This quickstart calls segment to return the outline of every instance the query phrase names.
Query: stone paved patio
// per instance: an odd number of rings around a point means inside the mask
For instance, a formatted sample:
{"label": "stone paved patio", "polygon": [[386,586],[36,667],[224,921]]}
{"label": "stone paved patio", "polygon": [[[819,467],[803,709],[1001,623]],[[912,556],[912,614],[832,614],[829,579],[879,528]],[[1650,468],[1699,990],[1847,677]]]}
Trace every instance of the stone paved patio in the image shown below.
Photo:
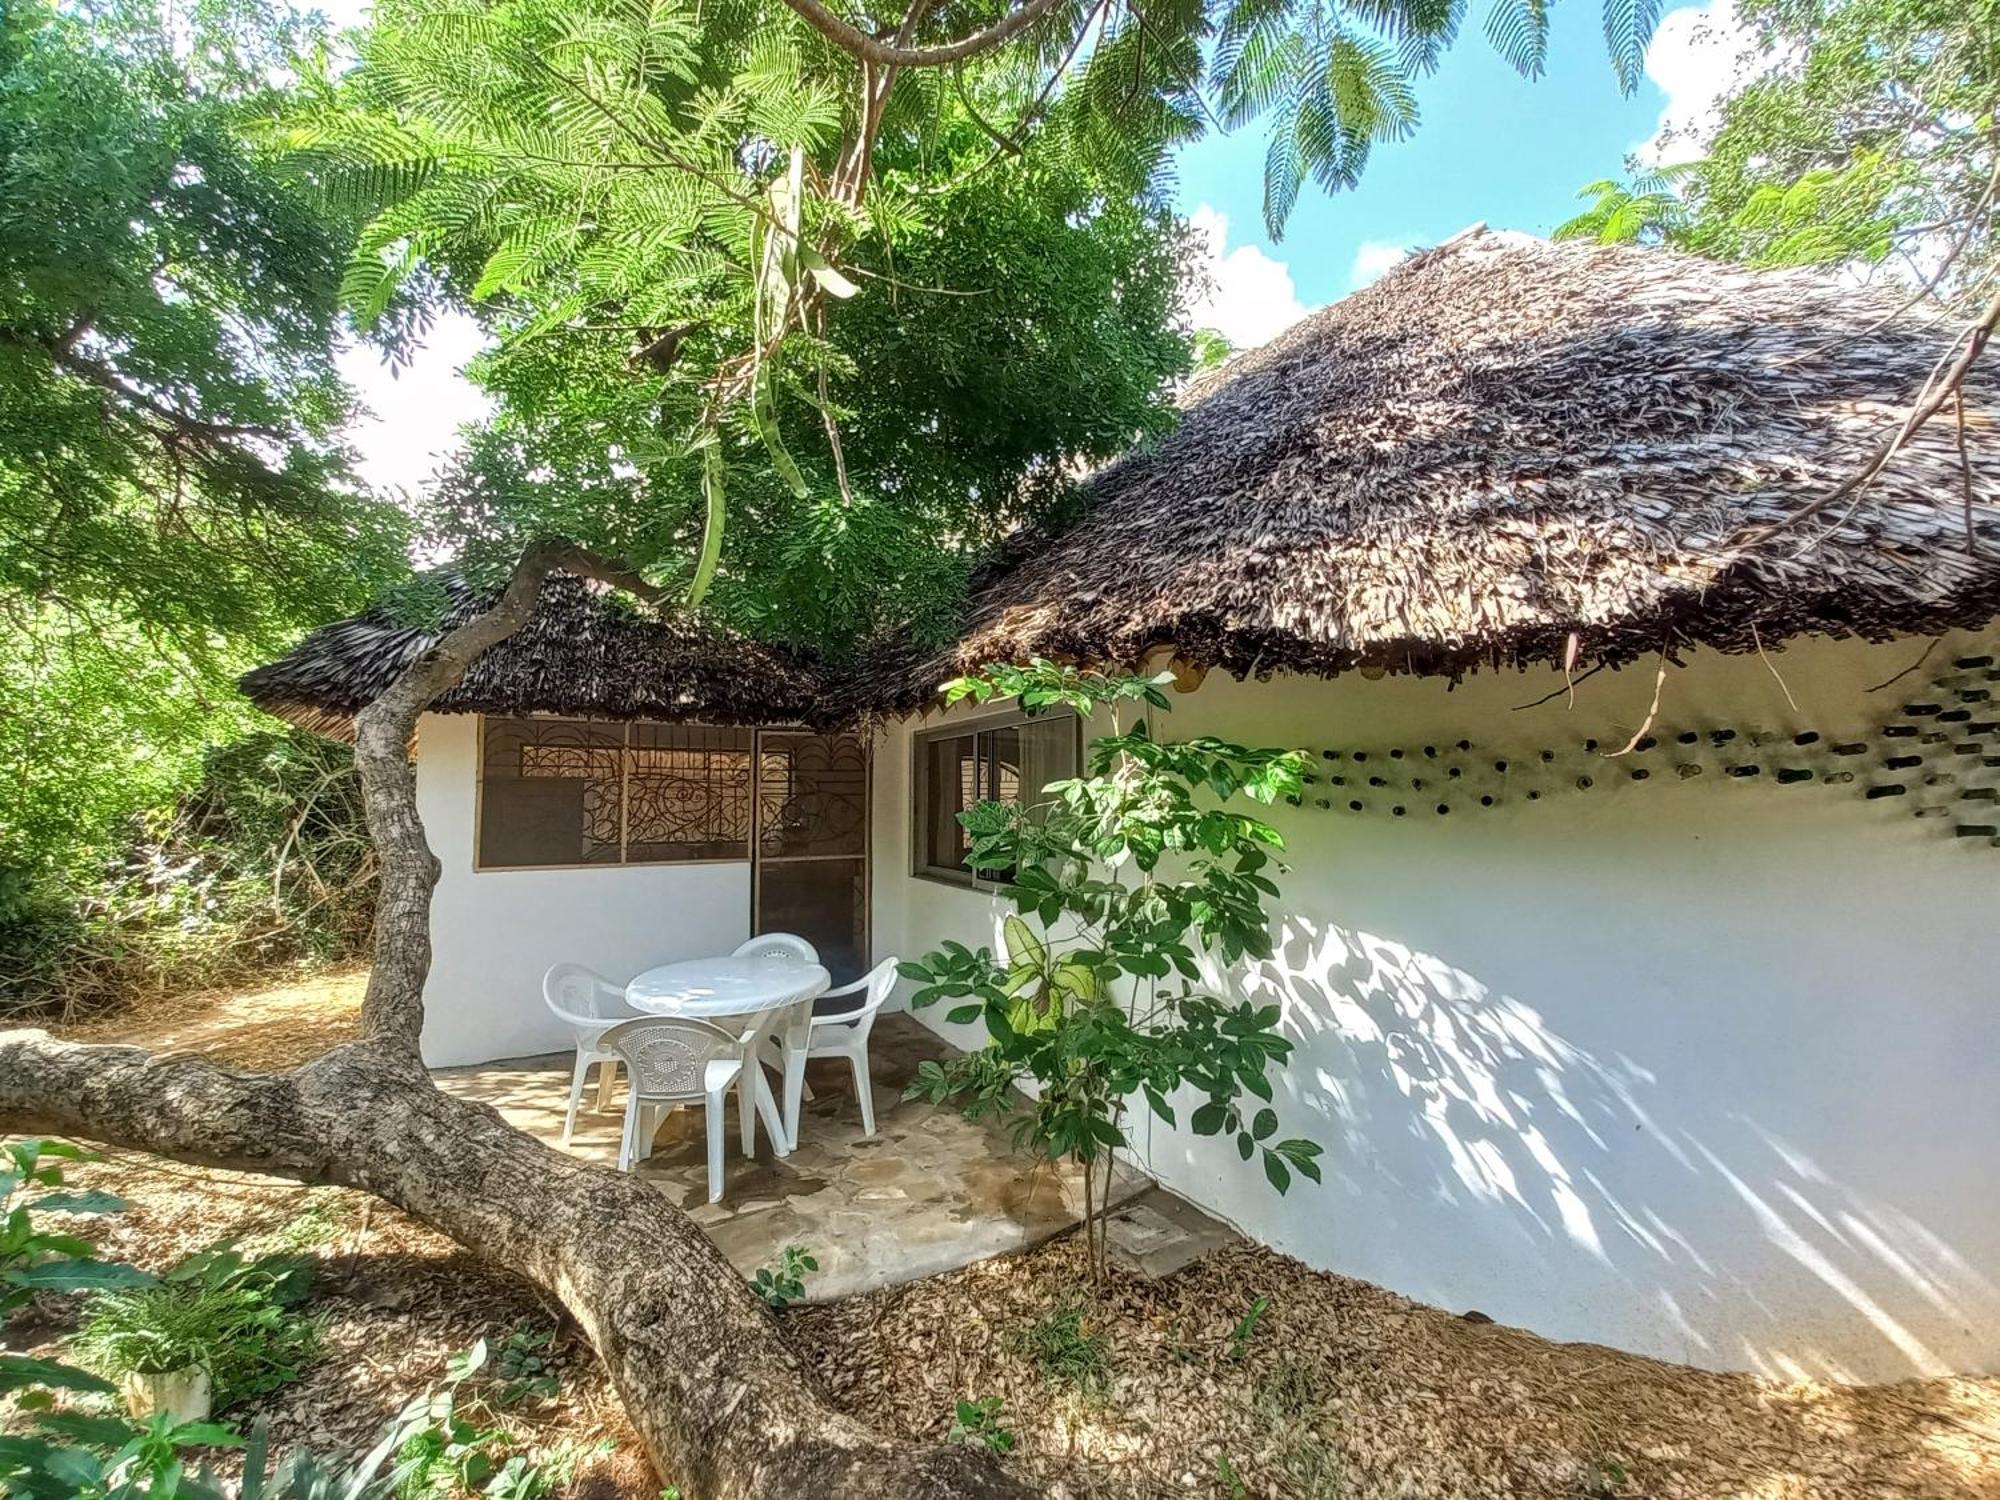
{"label": "stone paved patio", "polygon": [[[761,1129],[754,1161],[740,1154],[734,1099],[728,1113],[727,1187],[723,1203],[707,1204],[705,1143],[700,1109],[676,1111],[663,1126],[641,1174],[693,1217],[746,1277],[794,1243],[814,1253],[821,1270],[807,1282],[811,1300],[828,1300],[933,1274],[1034,1245],[1079,1221],[1081,1179],[1015,1153],[1002,1123],[968,1121],[955,1109],[900,1098],[921,1060],[945,1056],[947,1047],[908,1016],[882,1016],[872,1038],[871,1061],[878,1134],[863,1136],[847,1065],[840,1061],[811,1063],[807,1079],[816,1096],[803,1106],[800,1150],[779,1160]],[[564,1053],[438,1072],[442,1088],[495,1106],[511,1122],[552,1142],[559,1139],[572,1058]],[[614,1163],[622,1120],[622,1088],[614,1108],[596,1112],[594,1078],[571,1150],[591,1159]],[[1120,1170],[1112,1198],[1129,1202],[1151,1187],[1145,1176]]]}

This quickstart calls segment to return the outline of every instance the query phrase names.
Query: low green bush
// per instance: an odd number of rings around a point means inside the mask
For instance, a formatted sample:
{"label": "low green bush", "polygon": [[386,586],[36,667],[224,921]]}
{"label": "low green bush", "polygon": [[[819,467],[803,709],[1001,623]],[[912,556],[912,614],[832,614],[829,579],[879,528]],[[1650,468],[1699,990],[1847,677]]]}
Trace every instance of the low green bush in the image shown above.
{"label": "low green bush", "polygon": [[311,1261],[304,1256],[279,1254],[247,1259],[225,1243],[190,1257],[152,1285],[107,1290],[91,1298],[73,1348],[85,1364],[109,1376],[161,1374],[192,1367],[208,1371],[217,1410],[271,1391],[298,1378],[320,1350],[323,1321],[298,1310],[310,1290]]}

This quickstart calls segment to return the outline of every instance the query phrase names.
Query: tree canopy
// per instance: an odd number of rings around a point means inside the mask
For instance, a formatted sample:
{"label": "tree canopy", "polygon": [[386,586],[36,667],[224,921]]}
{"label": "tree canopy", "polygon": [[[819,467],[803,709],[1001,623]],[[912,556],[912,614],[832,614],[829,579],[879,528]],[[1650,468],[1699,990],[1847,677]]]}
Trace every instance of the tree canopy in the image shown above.
{"label": "tree canopy", "polygon": [[[129,812],[157,805],[192,774],[242,661],[400,574],[406,525],[395,509],[370,501],[349,478],[338,432],[350,406],[333,364],[340,270],[354,234],[245,133],[274,106],[282,61],[302,39],[291,20],[239,4],[206,4],[172,25],[146,0],[69,8],[35,1],[8,6],[0,23],[0,613],[0,922],[39,881],[94,854]],[[413,314],[409,301],[392,311],[389,327]]]}
{"label": "tree canopy", "polygon": [[1592,184],[1583,191],[1591,206],[1559,232],[1609,241],[1667,242],[1713,257],[1757,264],[1878,266],[1944,304],[1969,307],[1988,289],[1995,270],[1994,225],[2000,154],[1995,128],[2000,105],[2000,0],[1747,0],[1737,8],[1750,40],[1738,78],[1719,105],[1719,120],[1701,158],[1680,166]]}
{"label": "tree canopy", "polygon": [[[1250,0],[1138,7],[1123,0],[971,0],[850,23],[809,0],[737,0],[695,8],[672,0],[383,0],[348,72],[330,70],[290,121],[288,144],[343,208],[373,216],[345,280],[348,301],[366,319],[420,275],[479,308],[497,343],[474,371],[501,406],[428,510],[436,542],[489,563],[552,530],[623,557],[759,632],[833,648],[886,626],[947,622],[977,552],[1060,501],[1066,478],[1157,433],[1193,356],[1183,313],[1192,261],[1166,192],[1172,148],[1206,130],[1271,118],[1267,216],[1276,231],[1308,178],[1332,190],[1356,181],[1373,144],[1415,128],[1410,79],[1434,66],[1465,18],[1462,0],[1317,6]],[[1523,72],[1541,69],[1547,7],[1501,0],[1488,33]],[[1633,80],[1654,7],[1612,0],[1605,23],[1620,77]]]}

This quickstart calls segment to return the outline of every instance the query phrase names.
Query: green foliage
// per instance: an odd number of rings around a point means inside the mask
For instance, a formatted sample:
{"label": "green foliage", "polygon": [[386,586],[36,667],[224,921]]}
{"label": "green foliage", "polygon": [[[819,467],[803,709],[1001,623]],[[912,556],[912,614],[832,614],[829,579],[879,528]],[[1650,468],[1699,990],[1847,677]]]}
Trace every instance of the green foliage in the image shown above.
{"label": "green foliage", "polygon": [[948,1434],[948,1441],[984,1447],[990,1451],[999,1454],[1010,1452],[1016,1444],[1015,1434],[999,1425],[1004,1403],[998,1395],[971,1400],[960,1400],[955,1403],[954,1419]]}
{"label": "green foliage", "polygon": [[[124,846],[115,856],[34,889],[10,908],[0,888],[0,984],[12,1009],[86,1011],[137,994],[231,983],[288,962],[310,965],[347,956],[364,947],[372,922],[375,868],[348,749],[300,730],[262,728],[195,758],[199,779],[191,793],[173,799],[170,779],[157,790],[169,803],[127,821]],[[50,753],[46,744],[22,746],[36,766],[58,772],[69,752]],[[80,770],[70,789],[87,796],[96,773]],[[0,715],[0,756],[14,726]]]}
{"label": "green foliage", "polygon": [[1628,183],[1598,182],[1583,190],[1590,207],[1558,232],[1606,242],[1671,243],[1713,257],[1764,266],[1891,266],[1895,275],[1932,281],[1941,302],[1963,305],[1976,299],[1994,271],[1992,184],[2000,158],[1994,128],[2000,101],[2000,0],[1747,0],[1737,8],[1753,39],[1748,65],[1719,104],[1719,123],[1701,161],[1661,172],[1635,172]]}
{"label": "green foliage", "polygon": [[[478,1495],[494,1500],[542,1500],[567,1486],[580,1462],[609,1445],[590,1448],[566,1443],[544,1450],[524,1447],[500,1424],[476,1381],[487,1364],[489,1350],[484,1340],[450,1358],[445,1380],[437,1389],[408,1403],[385,1430],[381,1445],[395,1457],[386,1488],[398,1500],[430,1500],[434,1497]],[[510,1384],[503,1371],[499,1387],[504,1396]]]}
{"label": "green foliage", "polygon": [[145,1287],[152,1279],[131,1267],[94,1258],[90,1242],[72,1233],[46,1227],[36,1216],[51,1213],[85,1216],[121,1212],[125,1205],[112,1194],[62,1192],[65,1179],[64,1163],[91,1160],[89,1154],[65,1141],[30,1139],[4,1143],[4,1164],[0,1164],[0,1320],[41,1292]]}
{"label": "green foliage", "polygon": [[773,1310],[780,1311],[804,1298],[804,1282],[806,1275],[819,1269],[817,1260],[801,1246],[793,1245],[784,1248],[775,1266],[760,1267],[752,1277],[751,1289]]}
{"label": "green foliage", "polygon": [[560,1383],[549,1361],[549,1351],[555,1337],[553,1329],[538,1329],[524,1323],[512,1330],[501,1344],[495,1362],[497,1389],[494,1399],[497,1406],[506,1409],[528,1402],[553,1399],[559,1393]]}
{"label": "green foliage", "polygon": [[[1201,1097],[1187,1124],[1198,1135],[1230,1134],[1243,1161],[1258,1159],[1272,1187],[1284,1193],[1295,1172],[1317,1182],[1319,1145],[1303,1138],[1278,1139],[1270,1070],[1288,1058],[1292,1044],[1278,1033],[1279,1009],[1210,994],[1202,964],[1268,958],[1272,951],[1265,901],[1278,894],[1280,835],[1269,823],[1227,805],[1239,798],[1264,806],[1299,797],[1305,768],[1301,752],[1244,747],[1208,736],[1177,742],[1158,740],[1143,719],[1091,742],[1087,776],[1053,783],[1036,802],[980,804],[962,814],[972,870],[1006,880],[1002,893],[1017,910],[1003,925],[1003,955],[950,942],[901,970],[917,984],[912,1007],[963,998],[947,1020],[984,1023],[990,1040],[978,1051],[920,1067],[908,1093],[936,1101],[961,1097],[971,1113],[1017,1112],[1016,1141],[1043,1155],[1074,1160],[1090,1175],[1128,1143],[1122,1113],[1135,1094],[1171,1126],[1177,1119],[1170,1097],[1184,1087]],[[1013,698],[1029,713],[1066,707],[1082,715],[1130,701],[1164,712],[1166,679],[1101,674],[1040,660],[951,684],[947,701]],[[1103,1225],[1093,1213],[1094,1266],[1103,1264]],[[1035,1087],[1032,1100],[1015,1087],[1025,1080]]]}
{"label": "green foliage", "polygon": [[1077,1296],[1062,1299],[1030,1323],[1011,1331],[1008,1342],[1012,1352],[1033,1362],[1050,1384],[1093,1400],[1101,1398],[1110,1392],[1110,1346],[1105,1334],[1093,1327],[1085,1301]]}
{"label": "green foliage", "polygon": [[103,1291],[90,1300],[74,1347],[85,1363],[109,1375],[162,1374],[195,1366],[209,1373],[217,1409],[266,1393],[298,1378],[320,1350],[323,1322],[297,1310],[310,1291],[311,1260],[299,1255],[272,1255],[247,1260],[226,1241],[189,1257],[151,1285]]}
{"label": "green foliage", "polygon": [[[110,945],[99,878],[125,854],[137,823],[164,818],[201,775],[206,747],[244,732],[250,722],[232,681],[254,659],[402,573],[406,519],[357,489],[338,435],[350,405],[334,366],[340,264],[353,231],[247,138],[284,92],[286,55],[309,38],[289,12],[239,0],[170,9],[152,0],[99,0],[75,7],[25,0],[0,8],[0,991],[65,994],[78,947],[96,965]],[[406,331],[412,309],[400,305],[383,332],[392,343]]]}
{"label": "green foliage", "polygon": [[1247,1353],[1250,1341],[1261,1319],[1270,1306],[1270,1298],[1260,1295],[1234,1327],[1228,1339],[1228,1357],[1235,1362],[1241,1362]]}

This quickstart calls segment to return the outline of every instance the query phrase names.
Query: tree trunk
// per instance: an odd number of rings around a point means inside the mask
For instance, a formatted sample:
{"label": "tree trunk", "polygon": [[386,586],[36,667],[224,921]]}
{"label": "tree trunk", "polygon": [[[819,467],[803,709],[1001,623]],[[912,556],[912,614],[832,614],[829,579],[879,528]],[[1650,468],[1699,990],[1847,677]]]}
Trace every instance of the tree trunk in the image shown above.
{"label": "tree trunk", "polygon": [[446,636],[356,717],[357,766],[383,876],[373,969],[362,1015],[364,1037],[287,1074],[244,1073],[131,1048],[68,1044],[31,1030],[0,1033],[0,1129],[90,1138],[186,1161],[356,1187],[383,1198],[485,1258],[533,1279],[572,1312],[593,1342],[660,1474],[689,1496],[915,1500],[1029,1495],[981,1449],[885,1439],[829,1405],[758,1299],[700,1231],[656,1191],[627,1174],[584,1164],[505,1124],[494,1110],[439,1092],[418,1057],[423,987],[429,965],[429,904],[438,869],[419,822],[407,747],[420,712],[478,657],[529,619],[547,573],[558,566],[655,597],[643,580],[564,543],[530,547],[494,608]]}

